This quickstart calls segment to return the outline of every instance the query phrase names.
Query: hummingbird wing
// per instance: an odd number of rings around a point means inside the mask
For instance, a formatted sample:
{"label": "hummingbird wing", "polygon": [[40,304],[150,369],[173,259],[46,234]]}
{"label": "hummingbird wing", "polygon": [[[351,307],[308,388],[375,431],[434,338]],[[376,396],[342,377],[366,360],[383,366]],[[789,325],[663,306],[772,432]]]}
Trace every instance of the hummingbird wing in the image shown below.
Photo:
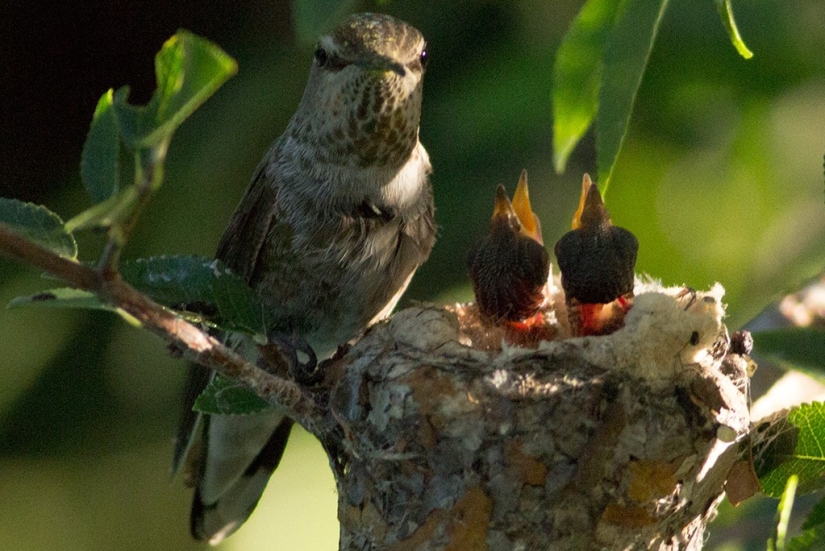
{"label": "hummingbird wing", "polygon": [[264,412],[248,415],[203,415],[202,420],[201,470],[194,494],[190,520],[190,531],[197,540],[208,540],[213,546],[232,533],[246,521],[256,506],[272,474],[280,462],[293,424],[292,420],[275,409]]}
{"label": "hummingbird wing", "polygon": [[[275,191],[264,174],[264,162],[257,169],[219,244],[216,257],[247,282],[250,282],[257,260],[276,210]],[[205,389],[214,375],[198,365],[190,365],[188,371],[183,394],[182,407],[173,460],[173,476],[180,470],[184,457],[191,446],[193,437],[197,432],[196,427],[201,415],[192,409],[197,398]]]}
{"label": "hummingbird wing", "polygon": [[[183,407],[173,461],[173,472],[178,472],[185,463],[186,483],[196,488],[191,513],[190,526],[193,537],[215,544],[233,532],[250,516],[261,496],[271,475],[281,460],[293,422],[280,411],[271,410],[249,415],[204,415],[192,409],[195,401],[215,375],[199,366],[190,364],[184,391]],[[256,171],[218,246],[216,257],[247,282],[251,284],[257,262],[271,226],[277,218],[276,188],[266,170],[267,159],[277,158],[278,144]]]}
{"label": "hummingbird wing", "polygon": [[278,156],[278,145],[258,167],[239,205],[233,214],[217,248],[216,257],[234,272],[248,283],[252,282],[253,274],[263,246],[277,211],[276,188],[266,170],[269,160]]}

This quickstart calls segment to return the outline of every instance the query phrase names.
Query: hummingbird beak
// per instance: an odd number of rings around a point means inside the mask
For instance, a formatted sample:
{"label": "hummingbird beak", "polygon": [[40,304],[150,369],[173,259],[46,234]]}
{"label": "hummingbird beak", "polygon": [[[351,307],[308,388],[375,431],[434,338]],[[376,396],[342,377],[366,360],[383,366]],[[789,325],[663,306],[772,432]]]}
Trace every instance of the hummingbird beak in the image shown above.
{"label": "hummingbird beak", "polygon": [[585,173],[583,177],[581,194],[578,208],[574,215],[572,222],[572,229],[575,230],[585,225],[590,225],[594,222],[599,223],[605,222],[610,223],[610,219],[608,215],[598,188],[592,181],[589,174]]}
{"label": "hummingbird beak", "polygon": [[589,174],[585,173],[583,177],[582,186],[582,190],[578,207],[574,215],[572,222],[572,229],[578,229],[581,225],[581,217],[584,207],[585,202],[589,189],[592,184]]}
{"label": "hummingbird beak", "polygon": [[543,246],[543,240],[539,218],[532,210],[529,197],[527,178],[527,171],[523,169],[512,202],[512,207],[521,224],[521,234],[531,238]]}
{"label": "hummingbird beak", "polygon": [[370,70],[382,72],[390,71],[395,73],[402,77],[406,76],[406,69],[404,65],[388,57],[382,56],[368,60],[358,61],[354,62],[358,66],[366,70]]}
{"label": "hummingbird beak", "polygon": [[403,64],[396,62],[390,61],[388,65],[387,69],[396,73],[401,77],[404,77],[406,74],[406,70]]}
{"label": "hummingbird beak", "polygon": [[496,191],[496,198],[492,217],[494,221],[499,218],[505,218],[513,217],[518,218],[509,199],[506,194],[505,188],[502,184],[498,184]]}

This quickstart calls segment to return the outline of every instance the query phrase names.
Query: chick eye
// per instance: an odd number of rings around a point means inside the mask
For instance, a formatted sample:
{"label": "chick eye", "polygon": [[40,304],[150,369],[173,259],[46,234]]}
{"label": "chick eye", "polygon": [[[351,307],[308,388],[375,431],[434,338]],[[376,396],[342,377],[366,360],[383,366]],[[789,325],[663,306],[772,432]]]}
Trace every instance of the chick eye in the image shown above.
{"label": "chick eye", "polygon": [[319,66],[322,67],[328,62],[329,57],[325,49],[318,47],[315,51],[314,56],[317,61]]}
{"label": "chick eye", "polygon": [[428,55],[426,50],[423,50],[420,55],[419,61],[420,61],[422,68],[426,68],[426,67],[428,63]]}

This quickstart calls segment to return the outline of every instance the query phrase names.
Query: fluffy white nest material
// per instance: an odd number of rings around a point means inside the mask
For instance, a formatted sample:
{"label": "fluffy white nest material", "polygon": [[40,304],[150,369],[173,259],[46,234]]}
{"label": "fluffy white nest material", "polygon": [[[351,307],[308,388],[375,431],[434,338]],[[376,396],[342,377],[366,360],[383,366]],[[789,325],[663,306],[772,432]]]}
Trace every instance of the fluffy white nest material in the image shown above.
{"label": "fluffy white nest material", "polygon": [[655,282],[639,281],[636,286],[636,295],[633,306],[625,318],[624,326],[610,335],[544,342],[539,345],[539,350],[548,350],[563,343],[581,347],[581,356],[595,365],[609,369],[620,369],[642,378],[652,380],[673,378],[690,366],[695,366],[700,369],[709,367],[720,360],[712,354],[720,339],[725,339],[726,329],[722,321],[724,316],[723,287],[717,283],[708,291],[698,292],[679,287],[666,288]]}

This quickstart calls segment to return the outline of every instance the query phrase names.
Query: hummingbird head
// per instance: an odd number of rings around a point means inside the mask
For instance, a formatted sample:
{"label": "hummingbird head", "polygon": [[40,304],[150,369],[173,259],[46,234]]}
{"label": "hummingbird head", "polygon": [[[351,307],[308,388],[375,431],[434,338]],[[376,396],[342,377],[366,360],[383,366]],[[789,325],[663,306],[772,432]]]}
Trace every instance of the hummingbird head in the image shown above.
{"label": "hummingbird head", "polygon": [[316,48],[309,79],[300,107],[292,122],[292,137],[297,141],[313,148],[317,162],[358,167],[397,167],[404,164],[417,144],[422,94],[422,82],[426,60],[425,41],[418,30],[404,22],[383,14],[363,13],[353,15],[341,23],[329,34],[321,37]]}

